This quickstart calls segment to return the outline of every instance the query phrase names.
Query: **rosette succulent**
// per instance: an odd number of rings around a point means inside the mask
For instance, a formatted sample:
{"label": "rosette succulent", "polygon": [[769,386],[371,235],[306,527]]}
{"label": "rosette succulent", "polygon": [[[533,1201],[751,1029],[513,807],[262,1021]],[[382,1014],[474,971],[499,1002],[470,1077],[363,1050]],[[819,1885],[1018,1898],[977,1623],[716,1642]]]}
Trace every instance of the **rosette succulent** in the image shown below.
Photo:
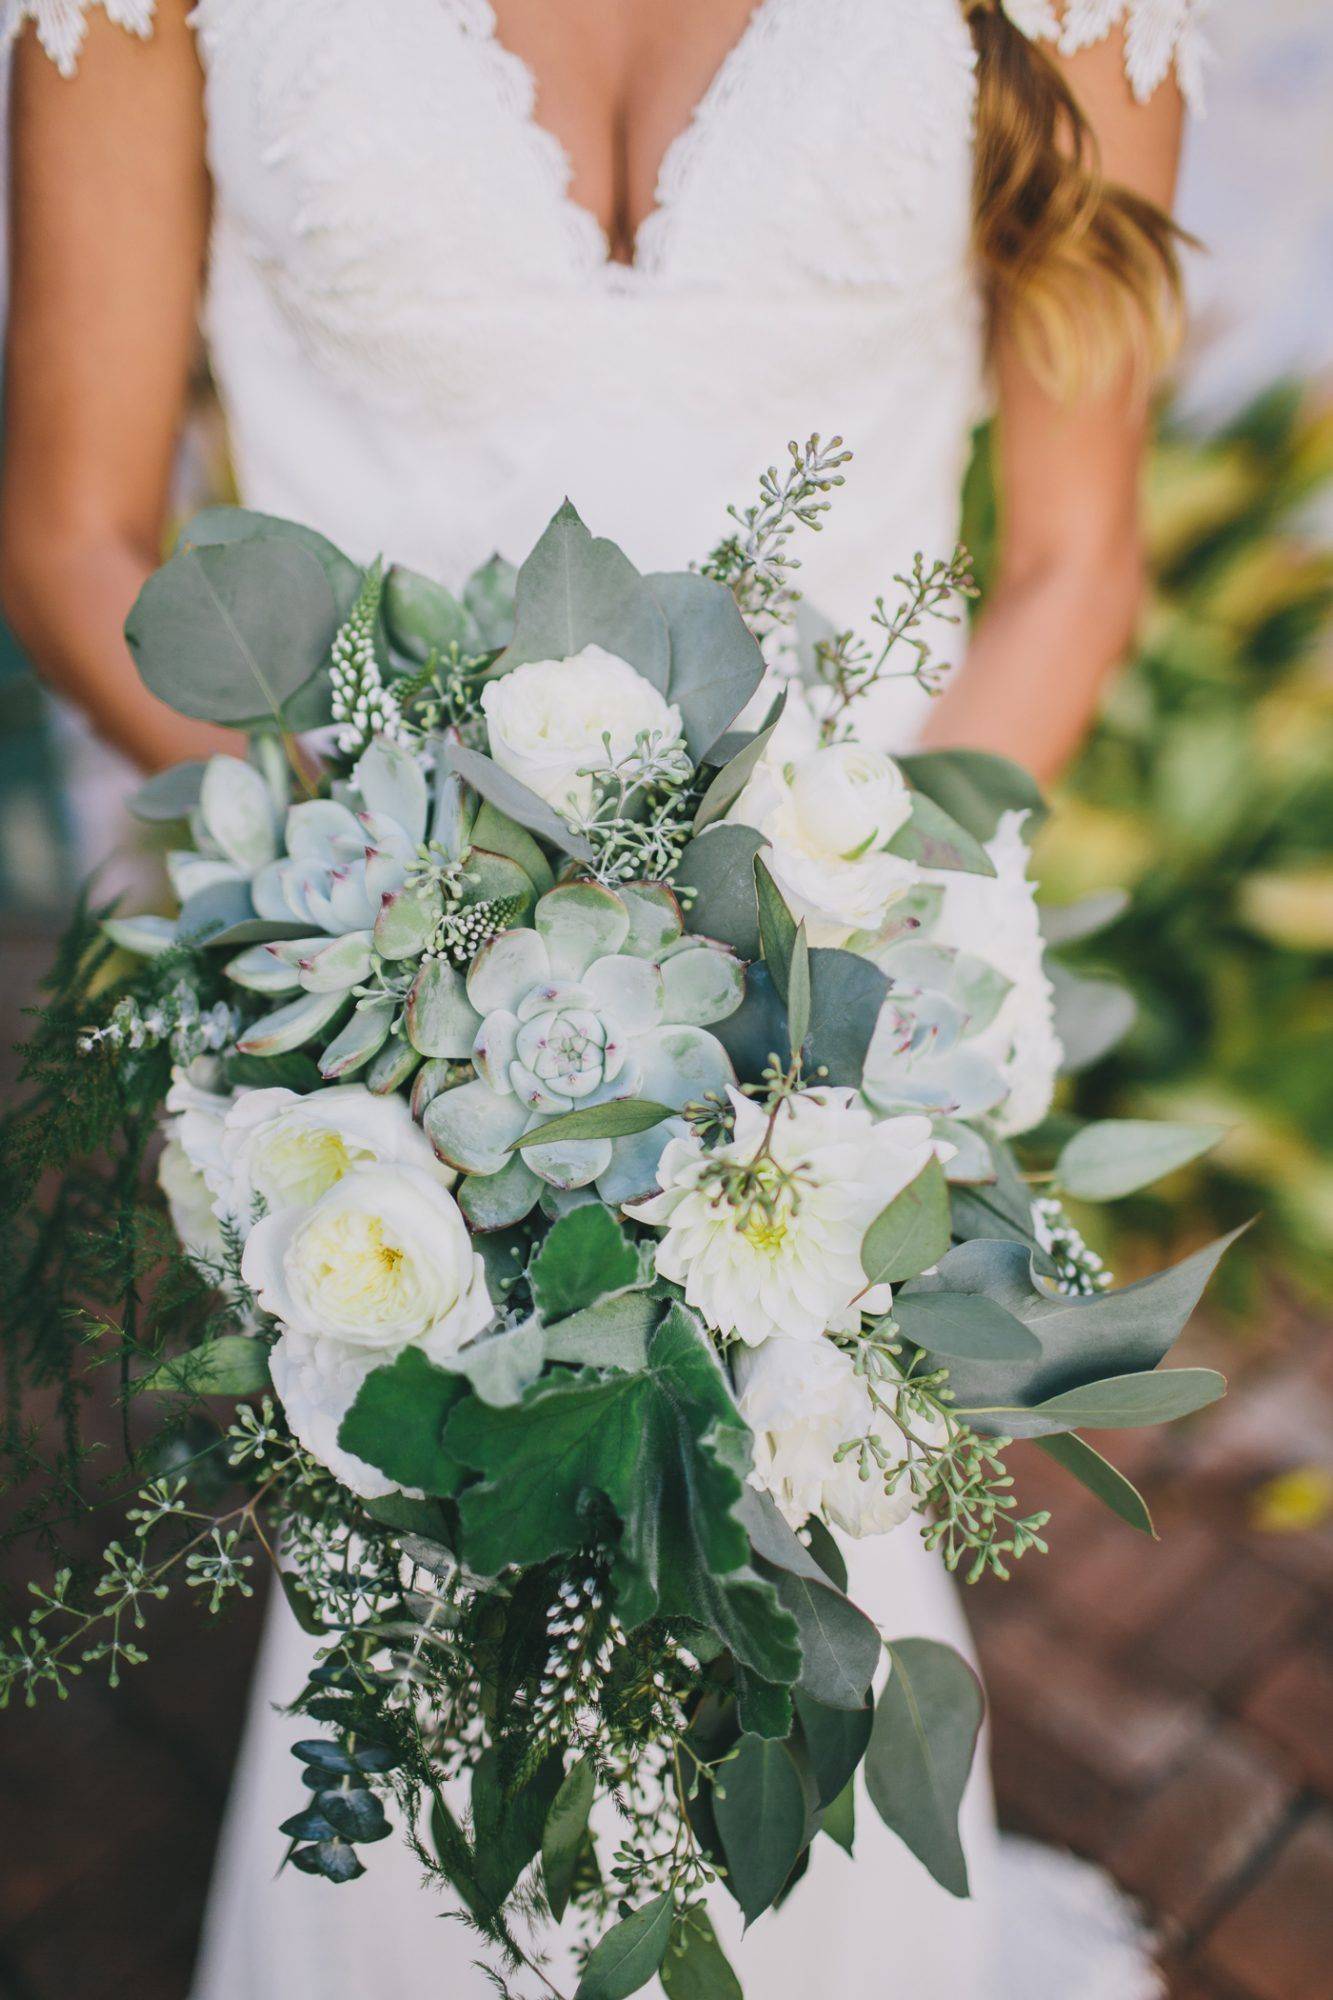
{"label": "rosette succulent", "polygon": [[644,1099],[678,1110],[733,1081],[732,1062],[708,1026],[735,1011],[743,996],[743,966],[728,948],[685,934],[675,898],[659,884],[626,884],[616,891],[581,880],[555,888],[539,899],[530,929],[510,930],[484,945],[464,977],[443,964],[418,1013],[430,1012],[432,1053],[471,1058],[475,1076],[435,1096],[424,1111],[424,1125],[442,1159],[465,1175],[458,1197],[474,1227],[497,1229],[530,1212],[544,1188],[569,1190],[595,1184],[604,1201],[619,1203],[652,1190],[661,1152],[682,1121],[668,1118],[646,1130],[616,1136],[531,1138],[554,1119],[623,1099]]}
{"label": "rosette succulent", "polygon": [[[227,963],[226,973],[235,983],[285,1002],[253,1025],[238,1044],[246,1054],[282,1054],[336,1030],[319,1061],[322,1074],[335,1082],[375,1063],[367,1079],[372,1089],[394,1090],[408,1079],[422,1056],[437,1052],[412,1036],[413,997],[438,960],[469,956],[477,945],[526,913],[538,887],[521,863],[474,840],[486,809],[441,762],[431,785],[418,758],[381,737],[359,759],[342,797],[293,805],[286,815],[285,852],[264,863],[249,886],[255,917],[262,923],[291,926],[294,935],[253,943]],[[539,876],[550,879],[534,843],[520,847]]]}

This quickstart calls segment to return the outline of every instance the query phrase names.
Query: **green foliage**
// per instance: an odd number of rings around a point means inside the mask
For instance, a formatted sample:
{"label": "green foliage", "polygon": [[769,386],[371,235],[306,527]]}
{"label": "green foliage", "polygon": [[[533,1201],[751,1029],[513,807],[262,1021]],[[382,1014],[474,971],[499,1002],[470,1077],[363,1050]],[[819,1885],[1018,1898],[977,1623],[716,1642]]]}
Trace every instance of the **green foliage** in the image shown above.
{"label": "green foliage", "polygon": [[[1157,1118],[1226,1127],[1227,1139],[1161,1188],[1133,1195],[1104,1220],[1099,1244],[1113,1264],[1140,1268],[1257,1212],[1257,1227],[1227,1260],[1216,1299],[1251,1313],[1261,1273],[1327,1297],[1333,1272],[1333,1072],[1327,1060],[1327,1023],[1333,1011],[1333,823],[1327,774],[1333,758],[1326,666],[1333,625],[1333,560],[1320,527],[1333,485],[1333,416],[1326,398],[1284,382],[1219,429],[1205,434],[1167,419],[1150,465],[1146,522],[1152,597],[1137,651],[1105,702],[1095,730],[1065,782],[1037,854],[1044,895],[1061,904],[1117,884],[1133,895],[1106,935],[1075,947],[1079,969],[1112,969],[1129,983],[1139,1003],[1137,1019],[1120,1047],[1073,1082],[1067,1108],[1080,1119]],[[983,443],[972,479],[966,534],[985,581],[993,543],[988,454]]]}
{"label": "green foliage", "polygon": [[614,1926],[593,1948],[574,2000],[624,2000],[647,1985],[661,1965],[668,1945],[674,1913],[672,1896],[664,1892]]}
{"label": "green foliage", "polygon": [[528,1271],[535,1305],[547,1321],[557,1321],[591,1306],[605,1294],[633,1285],[640,1276],[640,1261],[636,1249],[609,1211],[598,1204],[590,1203],[557,1220],[541,1244]]}
{"label": "green foliage", "polygon": [[688,1619],[715,1633],[737,1658],[768,1680],[790,1683],[801,1669],[794,1623],[750,1565],[748,1537],[737,1515],[749,1438],[702,1330],[690,1312],[674,1304],[654,1335],[644,1372],[600,1378],[588,1372],[540,1381],[513,1409],[488,1409],[473,1401],[460,1404],[445,1430],[446,1449],[483,1476],[459,1501],[463,1548],[473,1567],[491,1574],[507,1563],[529,1564],[576,1551],[588,1538],[598,1498],[609,1504],[619,1529],[611,1569],[620,1615],[629,1631],[655,1616]]}
{"label": "green foliage", "polygon": [[951,1648],[934,1640],[908,1639],[888,1643],[891,1672],[878,1701],[865,1767],[867,1790],[880,1816],[949,1892],[960,1897],[969,1895],[968,1871],[958,1832],[958,1814],[971,1766],[984,1708],[982,1690],[973,1669]]}
{"label": "green foliage", "polygon": [[339,1444],[404,1486],[446,1496],[455,1492],[463,1469],[442,1443],[446,1417],[467,1390],[464,1379],[433,1364],[417,1348],[406,1348],[391,1362],[371,1371],[339,1428]]}
{"label": "green foliage", "polygon": [[749,1923],[770,1907],[784,1886],[806,1842],[806,1801],[801,1781],[786,1744],[749,1734],[742,1736],[734,1757],[721,1769],[714,1791],[713,1811],[727,1864],[728,1884]]}
{"label": "green foliage", "polygon": [[871,1224],[861,1246],[861,1263],[869,1286],[901,1282],[918,1275],[939,1261],[949,1248],[951,1233],[949,1194],[942,1167],[933,1155],[918,1175],[887,1206]]}

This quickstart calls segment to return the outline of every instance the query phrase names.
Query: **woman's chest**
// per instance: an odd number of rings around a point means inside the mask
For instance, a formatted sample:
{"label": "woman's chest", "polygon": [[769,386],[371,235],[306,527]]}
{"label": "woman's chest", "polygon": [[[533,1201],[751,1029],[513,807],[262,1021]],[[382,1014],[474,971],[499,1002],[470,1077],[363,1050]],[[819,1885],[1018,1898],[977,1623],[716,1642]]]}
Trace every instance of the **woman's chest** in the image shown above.
{"label": "woman's chest", "polygon": [[[957,0],[761,0],[751,14],[727,0],[684,62],[672,48],[660,91],[643,61],[609,41],[605,72],[580,99],[578,66],[548,62],[549,17],[533,42],[523,9],[502,27],[532,61],[507,44],[488,0],[202,0],[195,14],[207,73],[211,161],[220,216],[283,294],[337,300],[338,311],[375,315],[454,299],[650,288],[786,294],[815,287],[926,289],[965,262],[969,222],[973,52]],[[633,251],[631,272],[613,260]]]}

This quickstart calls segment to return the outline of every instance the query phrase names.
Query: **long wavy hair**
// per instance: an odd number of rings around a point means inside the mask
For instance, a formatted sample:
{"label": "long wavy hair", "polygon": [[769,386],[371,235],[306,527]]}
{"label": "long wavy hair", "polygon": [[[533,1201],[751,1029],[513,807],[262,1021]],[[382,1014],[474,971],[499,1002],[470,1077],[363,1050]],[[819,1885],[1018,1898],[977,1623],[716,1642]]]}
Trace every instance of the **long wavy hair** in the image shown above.
{"label": "long wavy hair", "polygon": [[1176,348],[1181,324],[1180,244],[1189,240],[1158,205],[1103,178],[1096,138],[1054,62],[1009,20],[999,0],[961,0],[979,57],[974,184],[973,248],[985,283],[991,326],[1011,329],[1042,382],[1062,396],[1109,385],[1128,365],[1140,376],[1155,372]]}

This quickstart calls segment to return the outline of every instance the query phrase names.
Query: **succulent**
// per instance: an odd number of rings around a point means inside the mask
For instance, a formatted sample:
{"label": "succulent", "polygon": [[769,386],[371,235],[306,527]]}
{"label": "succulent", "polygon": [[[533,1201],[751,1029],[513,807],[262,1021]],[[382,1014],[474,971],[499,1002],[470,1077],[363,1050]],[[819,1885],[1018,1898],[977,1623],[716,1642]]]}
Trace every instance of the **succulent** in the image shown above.
{"label": "succulent", "polygon": [[432,789],[420,762],[404,749],[379,737],[357,762],[343,797],[294,805],[287,814],[285,852],[262,865],[250,887],[258,920],[291,924],[298,934],[249,945],[226,964],[233,982],[286,1003],[252,1025],[239,1045],[246,1054],[280,1054],[311,1042],[351,1010],[320,1058],[321,1073],[338,1081],[371,1064],[366,1080],[373,1089],[396,1090],[409,1078],[421,1057],[439,1052],[417,1039],[413,1026],[429,1014],[431,995],[450,972],[450,958],[467,959],[494,934],[523,917],[537,892],[532,876],[514,858],[472,843],[478,803],[454,774],[438,771]]}
{"label": "succulent", "polygon": [[869,1104],[883,1116],[924,1111],[960,1149],[949,1169],[952,1178],[973,1178],[976,1169],[989,1173],[989,1157],[982,1141],[962,1124],[994,1110],[1008,1094],[1009,1082],[999,1064],[973,1042],[994,1020],[1012,982],[979,958],[944,946],[905,940],[878,950],[873,957],[891,981],[866,1058],[862,1089]]}
{"label": "succulent", "polygon": [[433,1097],[424,1110],[424,1126],[441,1157],[465,1175],[459,1200],[477,1228],[502,1228],[528,1214],[544,1189],[574,1190],[594,1183],[602,1199],[616,1204],[652,1190],[662,1149],[681,1124],[675,1118],[629,1136],[559,1139],[511,1150],[516,1140],[571,1112],[635,1096],[680,1109],[734,1080],[730,1060],[707,1026],[735,1011],[744,994],[744,967],[726,946],[685,933],[672,893],[659,884],[625,884],[615,891],[586,880],[555,887],[537,902],[530,929],[509,930],[486,944],[464,976],[439,960],[427,991],[414,995],[415,1021],[408,1032],[436,1058],[471,1056],[475,1076]]}

